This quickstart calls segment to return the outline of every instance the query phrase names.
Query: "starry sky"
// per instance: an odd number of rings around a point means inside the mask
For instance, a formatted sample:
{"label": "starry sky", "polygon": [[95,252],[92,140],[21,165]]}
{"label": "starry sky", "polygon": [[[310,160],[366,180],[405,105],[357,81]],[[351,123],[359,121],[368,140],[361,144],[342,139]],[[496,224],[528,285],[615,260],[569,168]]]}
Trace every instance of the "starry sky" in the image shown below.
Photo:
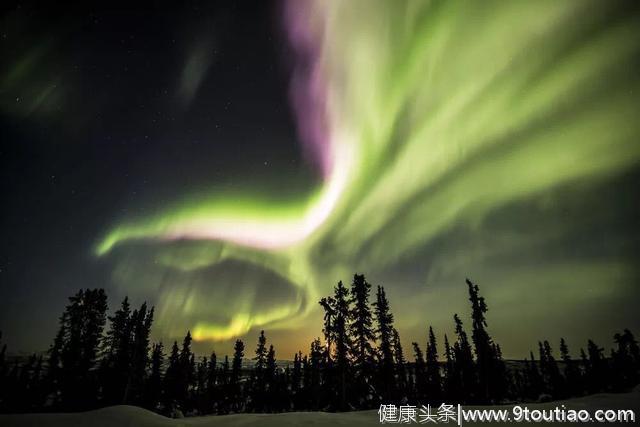
{"label": "starry sky", "polygon": [[47,348],[67,297],[82,287],[104,287],[114,309],[124,296],[156,305],[153,339],[168,342],[193,332],[197,352],[228,352],[237,337],[253,342],[262,328],[284,359],[321,334],[322,313],[317,303],[340,279],[349,282],[354,272],[364,272],[373,285],[385,285],[403,342],[425,342],[428,324],[440,335],[452,332],[452,313],[468,316],[465,276],[477,281],[489,305],[489,327],[507,357],[522,358],[539,339],[557,340],[563,335],[576,350],[589,336],[608,346],[614,331],[626,327],[639,330],[640,172],[640,9],[635,2],[568,1],[564,2],[312,1],[266,2],[110,3],[104,6],[11,4],[0,17],[0,170],[3,195],[0,252],[0,326],[4,339],[14,351],[35,351]]}

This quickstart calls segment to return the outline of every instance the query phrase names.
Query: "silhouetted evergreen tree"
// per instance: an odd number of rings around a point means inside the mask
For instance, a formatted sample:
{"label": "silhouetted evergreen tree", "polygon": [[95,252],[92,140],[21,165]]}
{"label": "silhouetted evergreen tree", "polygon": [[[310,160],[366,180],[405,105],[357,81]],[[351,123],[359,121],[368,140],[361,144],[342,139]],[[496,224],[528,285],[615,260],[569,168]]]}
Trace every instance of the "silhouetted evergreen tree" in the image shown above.
{"label": "silhouetted evergreen tree", "polygon": [[552,354],[552,350],[548,341],[545,340],[544,343],[539,343],[540,361],[542,378],[545,385],[545,392],[555,398],[557,398],[562,393],[563,385],[563,379],[561,375],[556,361]]}
{"label": "silhouetted evergreen tree", "polygon": [[352,346],[349,330],[351,312],[348,288],[347,289],[340,280],[338,284],[334,289],[334,303],[333,310],[335,314],[335,319],[332,327],[333,331],[333,341],[335,344],[335,354],[334,358],[335,362],[336,373],[335,377],[336,399],[332,404],[337,408],[344,410],[348,408],[347,397],[347,376],[349,372],[349,352]]}
{"label": "silhouetted evergreen tree", "polygon": [[425,401],[427,393],[426,372],[426,365],[423,353],[419,346],[419,344],[415,342],[412,343],[414,354],[414,367],[415,389],[414,393],[413,400],[418,401]]}
{"label": "silhouetted evergreen tree", "polygon": [[153,410],[157,410],[162,398],[163,382],[163,368],[165,356],[163,352],[163,346],[162,341],[153,345],[152,347],[150,363],[151,364],[150,373],[146,381],[143,406],[148,409]]}
{"label": "silhouetted evergreen tree", "polygon": [[129,362],[127,379],[123,399],[124,403],[131,404],[142,404],[144,393],[144,388],[147,375],[147,368],[149,364],[150,338],[151,327],[153,320],[154,308],[148,309],[145,301],[141,306],[139,310],[134,310],[130,319],[131,327],[131,353]]}
{"label": "silhouetted evergreen tree", "polygon": [[350,328],[353,339],[352,355],[354,364],[362,371],[365,367],[373,362],[373,348],[371,344],[376,339],[372,323],[372,314],[369,305],[369,298],[371,286],[366,280],[364,275],[355,274],[353,280],[351,287],[351,301],[353,308],[351,313]]}
{"label": "silhouetted evergreen tree", "polygon": [[255,411],[259,412],[264,411],[266,392],[266,371],[268,351],[266,345],[266,338],[263,330],[261,331],[259,337],[254,359],[255,363],[253,370],[253,375],[251,387],[251,408]]}
{"label": "silhouetted evergreen tree", "polygon": [[208,363],[206,383],[206,398],[207,402],[205,408],[206,413],[212,413],[217,410],[217,401],[219,397],[218,386],[218,377],[217,356],[215,352],[212,352],[208,359]]}
{"label": "silhouetted evergreen tree", "polygon": [[333,337],[335,334],[335,329],[334,322],[336,314],[335,311],[335,300],[331,297],[324,297],[318,303],[323,307],[324,313],[323,322],[324,322],[322,331],[324,335],[326,346],[325,355],[325,364],[329,366],[331,360]]}
{"label": "silhouetted evergreen tree", "polygon": [[396,387],[398,395],[398,401],[408,401],[408,390],[406,366],[406,362],[403,351],[399,334],[397,330],[393,327],[393,347],[395,363],[395,369]]}
{"label": "silhouetted evergreen tree", "polygon": [[224,361],[220,369],[218,376],[218,382],[220,386],[221,392],[221,396],[219,400],[218,399],[217,412],[219,414],[225,414],[229,413],[231,405],[231,400],[230,395],[232,391],[230,381],[230,366],[227,354],[225,356]]}
{"label": "silhouetted evergreen tree", "polygon": [[98,354],[100,341],[106,320],[107,299],[103,289],[87,289],[81,290],[69,299],[69,303],[60,319],[60,329],[50,353],[49,366],[49,375],[55,375],[50,384],[54,386],[53,392],[60,397],[59,404],[64,410],[76,410],[89,409],[96,406],[97,402],[98,380],[95,370],[96,360]]}
{"label": "silhouetted evergreen tree", "polygon": [[575,361],[571,358],[567,344],[564,338],[561,338],[560,345],[560,349],[561,359],[565,365],[564,368],[565,386],[563,390],[565,396],[573,396],[580,395],[582,391],[582,381],[579,369]]}
{"label": "silhouetted evergreen tree", "polygon": [[607,362],[603,355],[603,349],[601,348],[591,340],[588,340],[587,353],[588,351],[588,363],[586,371],[586,380],[587,388],[590,393],[596,393],[606,389],[607,370]]}
{"label": "silhouetted evergreen tree", "polygon": [[165,413],[171,415],[177,408],[178,402],[180,398],[182,376],[180,361],[180,353],[177,341],[174,341],[168,361],[168,365],[164,377],[164,404],[163,404]]}
{"label": "silhouetted evergreen tree", "polygon": [[461,395],[461,387],[459,374],[456,368],[456,363],[453,349],[450,345],[447,335],[445,334],[444,338],[445,356],[446,361],[445,364],[445,372],[443,388],[443,395],[447,401],[454,401],[459,400],[459,396]]}
{"label": "silhouetted evergreen tree", "polygon": [[378,353],[379,361],[378,386],[381,396],[384,401],[388,401],[394,397],[396,393],[393,380],[394,374],[394,369],[393,350],[392,346],[393,340],[393,326],[394,318],[391,312],[388,300],[383,286],[378,286],[374,306],[374,312],[377,326],[375,331],[379,342]]}
{"label": "silhouetted evergreen tree", "polygon": [[234,347],[234,353],[232,361],[231,371],[229,384],[230,400],[230,409],[234,412],[239,412],[243,409],[244,403],[242,397],[242,391],[240,382],[242,366],[242,362],[244,355],[244,343],[240,340],[236,340]]}
{"label": "silhouetted evergreen tree", "polygon": [[103,389],[103,402],[108,405],[120,404],[124,402],[125,389],[127,384],[132,350],[132,331],[131,312],[128,297],[125,297],[121,304],[121,306],[113,315],[108,317],[110,325],[102,345],[103,356],[100,370]]}
{"label": "silhouetted evergreen tree", "polygon": [[455,370],[459,378],[460,400],[464,403],[470,403],[475,397],[475,390],[477,390],[477,380],[471,347],[466,333],[463,328],[463,324],[457,314],[454,314],[455,330],[457,339],[453,347],[453,351],[455,363]]}
{"label": "silhouetted evergreen tree", "polygon": [[428,402],[435,403],[442,401],[442,390],[440,368],[438,359],[438,355],[436,339],[432,327],[429,327],[428,341],[426,349],[426,394]]}
{"label": "silhouetted evergreen tree", "polygon": [[639,379],[637,363],[634,359],[637,357],[638,345],[630,331],[626,328],[623,334],[617,333],[614,336],[614,341],[617,347],[616,349],[612,350],[611,359],[612,365],[611,367],[612,379],[611,379],[614,390],[620,391],[628,389],[638,383]]}
{"label": "silhouetted evergreen tree", "polygon": [[506,379],[504,375],[504,367],[500,365],[503,363],[497,355],[495,349],[494,343],[486,330],[487,324],[485,315],[488,309],[483,297],[479,295],[479,287],[466,278],[469,294],[469,300],[472,305],[472,340],[474,344],[476,357],[478,387],[477,389],[479,401],[486,402],[496,402],[502,399],[506,390]]}

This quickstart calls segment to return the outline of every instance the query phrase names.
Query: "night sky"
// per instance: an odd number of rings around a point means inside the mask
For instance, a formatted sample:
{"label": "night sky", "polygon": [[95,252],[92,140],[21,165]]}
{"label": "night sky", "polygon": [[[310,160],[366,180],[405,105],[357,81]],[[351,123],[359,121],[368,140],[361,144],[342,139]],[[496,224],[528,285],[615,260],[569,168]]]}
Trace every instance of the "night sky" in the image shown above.
{"label": "night sky", "polygon": [[238,336],[252,343],[262,328],[285,360],[321,333],[322,316],[318,302],[340,279],[349,283],[354,272],[363,272],[373,285],[385,285],[403,342],[424,341],[430,323],[439,336],[452,331],[454,312],[468,318],[465,276],[478,283],[489,304],[489,328],[507,356],[521,358],[541,339],[556,341],[564,335],[575,351],[589,337],[608,347],[614,332],[627,326],[639,334],[640,254],[640,11],[636,2],[414,2],[346,1],[131,3],[81,6],[10,4],[0,18],[0,165],[3,201],[0,222],[0,329],[12,352],[46,350],[68,297],[83,287],[105,287],[113,310],[127,294],[136,305],[146,301],[156,306],[153,339],[169,342],[192,330],[198,352],[228,352]]}

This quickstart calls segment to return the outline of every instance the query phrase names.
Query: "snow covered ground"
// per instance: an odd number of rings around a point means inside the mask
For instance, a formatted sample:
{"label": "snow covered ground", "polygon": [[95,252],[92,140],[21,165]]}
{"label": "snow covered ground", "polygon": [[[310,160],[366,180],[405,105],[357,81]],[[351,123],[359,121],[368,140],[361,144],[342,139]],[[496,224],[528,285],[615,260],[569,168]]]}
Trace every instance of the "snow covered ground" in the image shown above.
{"label": "snow covered ground", "polygon": [[[189,426],[212,427],[247,427],[314,426],[347,426],[351,427],[380,425],[377,410],[345,413],[304,412],[277,414],[242,414],[222,416],[211,416],[176,419],[170,419],[137,407],[127,406],[116,406],[89,412],[69,414],[42,414],[0,415],[0,426],[5,427],[129,427],[168,427]],[[637,387],[633,392],[622,394],[601,394],[557,402],[525,405],[531,410],[550,409],[563,405],[569,410],[588,410],[591,414],[600,409],[632,409],[635,413],[637,421],[624,423],[602,423],[608,425],[629,425],[640,424],[640,392]],[[516,423],[480,423],[466,422],[462,425],[508,425]],[[564,425],[577,423],[550,423],[544,422],[539,425]],[[509,409],[514,406],[490,407],[494,409]],[[598,425],[596,421],[590,425]],[[449,424],[439,423],[443,425],[453,425]]]}

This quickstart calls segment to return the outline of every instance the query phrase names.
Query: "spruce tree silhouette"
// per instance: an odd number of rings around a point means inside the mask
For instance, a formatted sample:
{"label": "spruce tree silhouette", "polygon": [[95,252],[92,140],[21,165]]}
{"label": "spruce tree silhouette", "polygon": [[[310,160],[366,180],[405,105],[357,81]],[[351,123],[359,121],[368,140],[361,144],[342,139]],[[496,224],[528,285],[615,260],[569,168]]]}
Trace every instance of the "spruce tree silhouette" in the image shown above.
{"label": "spruce tree silhouette", "polygon": [[347,377],[350,372],[349,354],[352,344],[349,328],[351,317],[351,310],[348,290],[340,280],[334,290],[334,305],[332,308],[335,313],[335,319],[332,327],[333,333],[333,341],[335,344],[335,357],[336,373],[335,378],[336,398],[333,403],[333,406],[341,410],[346,410],[349,405],[347,398]]}
{"label": "spruce tree silhouette", "polygon": [[182,380],[181,376],[180,357],[180,353],[177,341],[174,341],[169,358],[167,367],[164,378],[164,403],[163,405],[165,414],[170,415],[181,409],[178,406],[181,386],[180,383]]}
{"label": "spruce tree silhouette", "polygon": [[378,351],[379,363],[377,387],[382,398],[385,402],[393,398],[396,392],[394,384],[394,366],[392,342],[393,342],[394,317],[390,310],[390,306],[383,286],[378,286],[374,306],[374,313],[377,326],[375,331],[379,342]]}
{"label": "spruce tree silhouette", "polygon": [[60,328],[54,344],[56,348],[50,354],[49,363],[50,367],[49,372],[56,374],[52,381],[59,395],[59,408],[66,410],[86,410],[97,406],[98,379],[94,368],[96,364],[102,334],[106,321],[107,299],[103,289],[88,289],[80,291],[71,297],[60,322]]}
{"label": "spruce tree silhouette", "polygon": [[443,396],[449,401],[459,401],[461,393],[460,384],[460,379],[459,374],[456,368],[456,364],[453,350],[449,342],[448,337],[445,333],[444,337],[445,373],[443,388]]}
{"label": "spruce tree silhouette", "polygon": [[206,401],[205,410],[207,414],[214,413],[217,409],[217,401],[219,397],[218,386],[218,377],[217,356],[215,352],[212,352],[208,360],[206,384]]}
{"label": "spruce tree silhouette", "polygon": [[264,411],[265,407],[266,389],[266,372],[268,351],[266,345],[266,338],[263,329],[259,335],[257,347],[255,351],[255,356],[253,359],[255,363],[253,368],[251,384],[251,410],[258,412]]}
{"label": "spruce tree silhouette", "polygon": [[561,338],[559,347],[560,351],[561,359],[564,365],[565,386],[563,390],[563,397],[579,395],[582,391],[580,371],[575,361],[573,361],[570,355],[569,349],[565,339]]}
{"label": "spruce tree silhouette", "polygon": [[243,409],[244,405],[242,397],[242,391],[240,381],[241,378],[242,362],[244,355],[244,343],[240,340],[236,340],[234,347],[234,354],[233,356],[229,386],[230,397],[230,410],[234,412],[239,412]]}
{"label": "spruce tree silhouette", "polygon": [[408,391],[406,363],[400,338],[399,332],[393,327],[392,339],[393,339],[392,345],[394,354],[395,364],[396,391],[398,395],[394,396],[396,401],[404,402],[408,402]]}
{"label": "spruce tree silhouette", "polygon": [[361,392],[366,393],[374,357],[374,352],[371,343],[376,340],[372,323],[372,315],[369,303],[369,299],[371,286],[366,280],[364,275],[355,274],[350,288],[352,310],[349,328],[352,334],[353,344],[351,351],[354,366],[360,382]]}
{"label": "spruce tree silhouette", "polygon": [[412,345],[414,353],[414,367],[415,387],[413,395],[413,399],[416,401],[425,401],[426,397],[426,392],[427,388],[426,381],[426,365],[423,352],[417,342],[412,342]]}
{"label": "spruce tree silhouette", "polygon": [[487,323],[485,315],[488,310],[485,300],[479,293],[479,287],[468,279],[465,280],[468,287],[469,297],[472,307],[472,339],[474,346],[476,356],[477,378],[477,397],[480,402],[499,402],[504,396],[504,392],[506,388],[505,383],[504,370],[501,366],[502,362],[496,353],[496,348],[491,338],[486,329]]}
{"label": "spruce tree silhouette", "polygon": [[457,314],[454,314],[455,330],[457,339],[453,347],[453,352],[455,363],[455,367],[459,380],[460,400],[464,403],[468,403],[473,402],[477,395],[476,391],[478,387],[476,373],[471,347],[469,343],[467,335],[463,328],[463,324]]}
{"label": "spruce tree silhouette", "polygon": [[144,407],[148,409],[157,411],[162,398],[163,382],[163,368],[165,356],[163,350],[164,350],[162,342],[153,345],[152,347],[150,363],[151,364],[149,377],[147,378],[144,397]]}
{"label": "spruce tree silhouette", "polygon": [[435,335],[431,326],[429,328],[428,341],[426,349],[426,370],[425,374],[426,378],[426,391],[427,401],[430,403],[439,403],[442,399],[442,392],[440,366],[438,359],[437,345]]}

